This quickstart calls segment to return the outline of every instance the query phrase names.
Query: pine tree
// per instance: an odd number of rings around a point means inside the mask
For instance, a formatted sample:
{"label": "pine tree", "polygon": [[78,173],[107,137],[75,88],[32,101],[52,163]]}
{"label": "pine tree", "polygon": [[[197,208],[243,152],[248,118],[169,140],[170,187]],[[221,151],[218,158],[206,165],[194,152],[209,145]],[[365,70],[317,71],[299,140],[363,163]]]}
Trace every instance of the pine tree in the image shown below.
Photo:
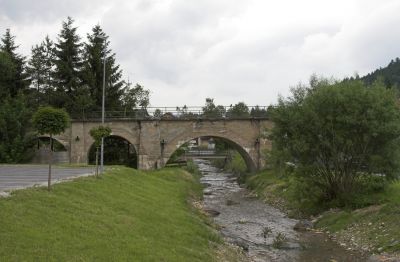
{"label": "pine tree", "polygon": [[54,57],[53,47],[53,43],[47,35],[45,39],[40,45],[32,46],[32,53],[31,58],[28,63],[27,71],[30,76],[32,87],[36,90],[35,95],[36,100],[38,105],[51,104],[51,100],[53,89],[52,77],[54,65],[53,63]]}
{"label": "pine tree", "polygon": [[74,20],[70,17],[68,17],[66,22],[63,22],[61,31],[58,36],[58,40],[55,46],[54,53],[55,57],[54,61],[55,67],[54,75],[53,76],[56,89],[56,93],[54,97],[54,101],[53,106],[66,108],[68,112],[74,112],[74,98],[82,83],[81,82],[80,73],[82,65],[80,37],[76,33],[77,28],[73,26]]}
{"label": "pine tree", "polygon": [[122,76],[122,71],[119,65],[116,64],[115,55],[109,47],[108,36],[103,31],[99,25],[95,25],[92,30],[92,33],[87,35],[88,43],[85,44],[83,58],[84,60],[82,73],[83,83],[89,87],[90,95],[94,102],[93,106],[93,110],[100,111],[102,106],[103,71],[103,63],[104,55],[106,58],[106,86],[105,90],[106,94],[106,100],[105,102],[107,110],[122,110],[122,105],[121,98],[123,94],[124,81],[121,80]]}
{"label": "pine tree", "polygon": [[8,90],[4,93],[8,93],[11,97],[15,97],[21,91],[26,91],[29,84],[27,80],[27,76],[25,70],[25,57],[17,53],[16,51],[18,47],[15,43],[15,36],[11,35],[10,29],[7,29],[1,40],[0,49],[2,51],[9,56],[13,69],[13,75],[8,83],[5,87]]}

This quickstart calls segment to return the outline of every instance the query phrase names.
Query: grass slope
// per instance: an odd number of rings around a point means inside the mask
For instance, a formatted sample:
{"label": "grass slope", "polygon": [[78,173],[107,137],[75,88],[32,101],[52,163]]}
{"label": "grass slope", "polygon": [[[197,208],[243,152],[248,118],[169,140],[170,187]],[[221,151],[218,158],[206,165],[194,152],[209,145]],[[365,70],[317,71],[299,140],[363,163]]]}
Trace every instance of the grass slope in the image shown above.
{"label": "grass slope", "polygon": [[[341,242],[353,247],[364,251],[381,253],[385,251],[394,254],[400,254],[400,180],[391,184],[382,192],[362,196],[354,201],[368,207],[356,209],[344,208],[346,209],[336,209],[325,212],[323,212],[316,224],[317,228],[328,231]],[[254,191],[260,197],[270,204],[283,210],[288,211],[289,215],[296,217],[302,217],[306,214],[321,212],[327,207],[319,206],[315,206],[315,203],[304,201],[301,193],[296,195],[290,180],[286,177],[280,176],[272,170],[266,170],[247,178],[246,185]],[[311,195],[312,191],[307,193]]]}
{"label": "grass slope", "polygon": [[69,182],[55,185],[50,193],[43,188],[35,188],[17,191],[9,198],[0,199],[0,261],[212,261],[214,256],[213,243],[220,241],[217,235],[205,225],[203,219],[186,203],[189,195],[202,190],[190,174],[178,169],[167,169],[151,172],[142,172],[127,168],[118,167],[112,169],[100,179],[92,177],[82,178]]}

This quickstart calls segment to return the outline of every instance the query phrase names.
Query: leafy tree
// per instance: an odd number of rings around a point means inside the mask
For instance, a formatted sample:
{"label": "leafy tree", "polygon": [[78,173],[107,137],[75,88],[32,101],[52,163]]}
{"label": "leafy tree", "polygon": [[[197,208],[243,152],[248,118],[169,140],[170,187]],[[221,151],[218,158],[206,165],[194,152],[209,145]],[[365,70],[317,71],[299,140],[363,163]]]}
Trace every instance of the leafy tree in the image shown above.
{"label": "leafy tree", "polygon": [[128,82],[124,88],[122,98],[122,102],[124,110],[125,115],[129,112],[136,112],[140,106],[140,110],[146,110],[149,104],[149,97],[150,91],[143,88],[143,86],[136,84],[134,88],[132,88],[129,82]]}
{"label": "leafy tree", "polygon": [[53,105],[57,107],[65,107],[69,113],[74,111],[74,101],[77,91],[81,85],[81,73],[82,66],[81,47],[80,38],[76,32],[77,28],[73,26],[74,20],[70,17],[68,17],[66,22],[62,22],[62,30],[58,36],[58,40],[55,45],[54,54],[54,62],[55,66],[54,75],[53,75],[56,88],[56,93],[53,99]]}
{"label": "leafy tree", "polygon": [[[122,76],[122,71],[119,65],[116,64],[115,55],[109,47],[110,42],[108,41],[108,37],[103,31],[99,25],[96,25],[92,30],[92,34],[87,34],[88,43],[85,43],[83,53],[83,64],[82,73],[83,83],[89,87],[90,95],[94,101],[92,109],[96,111],[100,111],[102,106],[103,74],[103,60],[106,56],[106,89],[105,89],[107,101],[106,102],[108,110],[121,110],[122,107],[121,102],[121,98],[123,94],[124,81],[121,80]],[[130,87],[126,88],[127,96],[131,95],[129,93]]]}
{"label": "leafy tree", "polygon": [[300,86],[292,90],[292,96],[286,99],[281,98],[277,106],[272,112],[272,119],[275,125],[272,132],[273,150],[277,152],[282,161],[295,165],[295,174],[305,179],[308,185],[318,188],[322,194],[322,200],[334,200],[341,204],[346,204],[351,194],[357,191],[362,180],[368,178],[380,175],[388,179],[397,176],[400,129],[400,117],[398,105],[393,92],[385,88],[383,83],[376,83],[367,89],[361,81],[351,81],[339,82],[320,79],[308,87]]}
{"label": "leafy tree", "polygon": [[90,130],[90,134],[91,136],[94,140],[94,144],[96,148],[95,162],[96,164],[96,177],[98,177],[98,163],[99,147],[100,149],[102,139],[103,139],[111,134],[111,130],[110,127],[104,126],[98,126],[100,127],[95,127]]}
{"label": "leafy tree", "polygon": [[58,109],[51,107],[40,107],[34,114],[32,118],[32,122],[34,127],[40,135],[49,135],[50,139],[49,167],[48,178],[48,190],[50,190],[51,184],[51,170],[53,155],[53,136],[58,134],[63,133],[70,123],[70,119],[68,113],[62,109]]}
{"label": "leafy tree", "polygon": [[262,117],[266,117],[268,116],[267,111],[266,109],[262,108],[258,107],[260,106],[256,106],[250,110],[250,116],[253,117],[257,118]]}
{"label": "leafy tree", "polygon": [[245,117],[249,117],[250,115],[249,109],[247,105],[243,102],[240,102],[229,108],[227,112],[227,117],[239,117],[237,118]]}
{"label": "leafy tree", "polygon": [[11,62],[13,68],[11,78],[3,88],[6,88],[7,91],[4,92],[8,93],[11,97],[16,97],[20,91],[26,91],[28,85],[27,76],[25,70],[25,57],[15,52],[18,47],[15,43],[15,36],[11,35],[10,29],[7,29],[1,40],[0,50],[9,56],[9,62]]}
{"label": "leafy tree", "polygon": [[162,111],[161,110],[157,108],[154,112],[153,115],[155,118],[161,118],[162,114]]}
{"label": "leafy tree", "polygon": [[214,99],[210,98],[206,98],[206,105],[202,108],[203,114],[205,117],[212,118],[219,118],[225,116],[226,111],[224,107],[220,105],[216,106],[214,103]]}
{"label": "leafy tree", "polygon": [[10,97],[6,97],[0,104],[0,163],[18,163],[26,161],[30,157],[29,153],[29,149],[33,144],[32,136],[28,133],[29,125],[28,125],[31,115],[30,109],[26,105],[25,98],[21,94],[12,99]]}

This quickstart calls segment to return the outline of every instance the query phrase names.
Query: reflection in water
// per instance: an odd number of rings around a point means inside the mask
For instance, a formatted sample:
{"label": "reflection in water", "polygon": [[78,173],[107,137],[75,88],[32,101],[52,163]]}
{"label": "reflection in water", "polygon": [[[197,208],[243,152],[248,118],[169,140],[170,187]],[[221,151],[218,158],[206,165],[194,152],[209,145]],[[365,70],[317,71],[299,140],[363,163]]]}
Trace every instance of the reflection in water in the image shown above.
{"label": "reflection in water", "polygon": [[[215,221],[221,228],[221,232],[228,242],[237,244],[247,250],[250,258],[254,261],[359,261],[366,261],[360,255],[351,253],[329,240],[324,235],[309,232],[301,233],[294,231],[293,228],[297,221],[289,218],[277,209],[264,203],[250,195],[248,190],[240,187],[232,174],[222,172],[218,169],[211,166],[209,162],[204,160],[195,160],[195,161],[203,175],[201,181],[206,187],[204,190],[204,206],[206,210],[215,215]],[[277,240],[284,235],[284,241]]]}

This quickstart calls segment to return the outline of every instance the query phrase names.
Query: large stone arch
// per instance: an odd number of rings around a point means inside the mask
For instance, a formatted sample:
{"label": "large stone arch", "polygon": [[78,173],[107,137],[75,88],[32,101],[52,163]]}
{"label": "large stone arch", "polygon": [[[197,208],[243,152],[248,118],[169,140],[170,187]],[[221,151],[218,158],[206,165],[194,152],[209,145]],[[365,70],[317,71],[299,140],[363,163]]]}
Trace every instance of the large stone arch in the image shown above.
{"label": "large stone arch", "polygon": [[248,171],[252,172],[257,169],[257,163],[254,161],[258,161],[257,159],[253,159],[252,155],[252,148],[246,147],[246,146],[242,139],[235,139],[230,136],[226,136],[219,134],[211,134],[207,132],[202,135],[187,134],[186,136],[177,138],[175,140],[168,142],[168,144],[165,148],[163,153],[164,163],[167,163],[170,158],[175,151],[181,146],[185,143],[197,138],[202,137],[208,137],[217,138],[221,139],[225,141],[241,155],[245,162],[247,167]]}

